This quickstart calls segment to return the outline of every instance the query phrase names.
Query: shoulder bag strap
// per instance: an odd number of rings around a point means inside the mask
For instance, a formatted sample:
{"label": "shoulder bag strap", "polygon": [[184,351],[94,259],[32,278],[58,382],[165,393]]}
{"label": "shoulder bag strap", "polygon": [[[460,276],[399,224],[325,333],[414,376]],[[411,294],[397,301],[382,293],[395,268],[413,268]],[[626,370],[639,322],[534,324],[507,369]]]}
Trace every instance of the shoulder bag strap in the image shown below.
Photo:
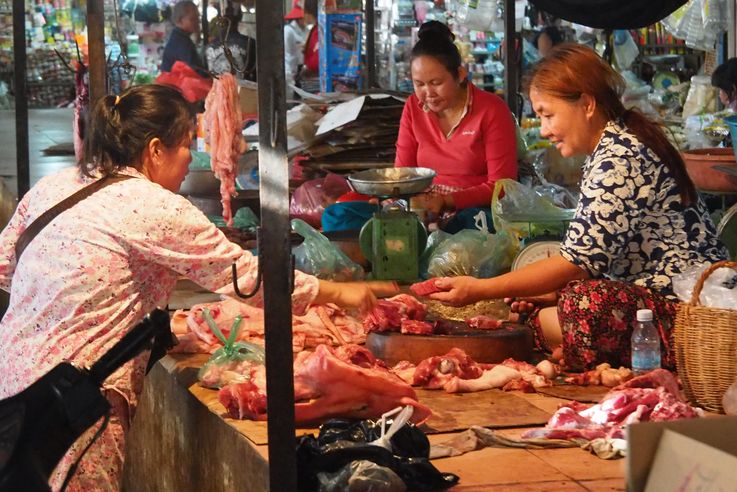
{"label": "shoulder bag strap", "polygon": [[133,178],[133,176],[115,174],[113,175],[104,177],[84,187],[55,205],[36,218],[24,231],[19,237],[16,243],[15,249],[16,263],[26,248],[39,232],[58,215],[91,195],[97,191],[109,185],[126,179]]}

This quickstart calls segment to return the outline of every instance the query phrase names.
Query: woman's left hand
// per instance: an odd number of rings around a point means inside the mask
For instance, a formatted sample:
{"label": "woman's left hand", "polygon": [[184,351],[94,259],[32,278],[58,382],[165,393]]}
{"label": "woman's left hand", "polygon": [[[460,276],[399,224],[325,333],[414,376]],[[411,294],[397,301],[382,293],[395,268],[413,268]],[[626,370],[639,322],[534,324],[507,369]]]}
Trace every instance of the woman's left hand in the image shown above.
{"label": "woman's left hand", "polygon": [[412,209],[423,209],[428,213],[434,216],[438,216],[442,211],[448,208],[446,197],[443,195],[424,193],[412,197],[411,202]]}

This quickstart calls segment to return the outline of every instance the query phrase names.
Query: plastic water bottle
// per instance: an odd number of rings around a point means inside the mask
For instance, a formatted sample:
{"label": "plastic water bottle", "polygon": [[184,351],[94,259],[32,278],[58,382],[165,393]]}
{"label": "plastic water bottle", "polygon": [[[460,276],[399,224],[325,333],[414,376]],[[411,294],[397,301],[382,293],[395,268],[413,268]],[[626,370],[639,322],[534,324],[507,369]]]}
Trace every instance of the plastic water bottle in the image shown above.
{"label": "plastic water bottle", "polygon": [[635,374],[641,374],[661,367],[660,338],[659,333],[653,322],[653,314],[651,310],[647,309],[642,309],[637,311],[637,322],[632,333],[631,344],[631,361],[632,369]]}

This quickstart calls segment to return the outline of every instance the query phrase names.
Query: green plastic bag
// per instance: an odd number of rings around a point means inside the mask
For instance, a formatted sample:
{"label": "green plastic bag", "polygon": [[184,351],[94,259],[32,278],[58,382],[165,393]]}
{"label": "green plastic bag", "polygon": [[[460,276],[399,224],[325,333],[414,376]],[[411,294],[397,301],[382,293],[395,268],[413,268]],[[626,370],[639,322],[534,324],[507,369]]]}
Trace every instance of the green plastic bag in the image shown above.
{"label": "green plastic bag", "polygon": [[364,279],[364,272],[362,267],[353,261],[318,231],[301,219],[293,219],[291,222],[293,230],[304,238],[304,242],[293,250],[296,268],[301,271],[315,276],[321,279],[339,281],[356,281]]}
{"label": "green plastic bag", "polygon": [[[249,207],[240,207],[235,213],[233,217],[233,228],[252,230],[257,228],[259,224],[259,219]],[[222,216],[207,215],[208,219],[218,227],[226,227],[226,224]]]}
{"label": "green plastic bag", "polygon": [[227,340],[211,316],[209,309],[204,308],[202,312],[204,319],[213,333],[224,345],[213,353],[206,363],[198,372],[198,378],[203,386],[211,388],[220,388],[228,384],[250,380],[250,369],[255,365],[263,365],[265,360],[265,352],[263,348],[255,344],[243,341],[235,342],[243,318],[239,315],[235,318]]}
{"label": "green plastic bag", "polygon": [[515,236],[506,231],[502,231],[492,234],[485,231],[469,229],[465,229],[446,238],[436,247],[429,260],[428,267],[428,273],[430,277],[456,276],[471,276],[479,278],[489,278],[508,271],[515,257],[519,251],[519,242]]}
{"label": "green plastic bag", "polygon": [[[492,197],[491,211],[495,230],[516,234],[519,238],[523,238],[543,234],[562,235],[565,231],[569,221],[574,217],[575,209],[565,209],[555,206],[549,198],[541,195],[531,188],[511,179],[501,179],[496,182]],[[501,190],[505,191],[504,196],[500,198]]]}

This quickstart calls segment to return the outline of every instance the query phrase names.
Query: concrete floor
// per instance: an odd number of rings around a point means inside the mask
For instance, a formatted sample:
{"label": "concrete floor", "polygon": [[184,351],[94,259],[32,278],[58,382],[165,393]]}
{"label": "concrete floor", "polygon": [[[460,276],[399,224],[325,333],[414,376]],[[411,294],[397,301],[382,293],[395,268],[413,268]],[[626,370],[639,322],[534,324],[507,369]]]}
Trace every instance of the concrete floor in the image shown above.
{"label": "concrete floor", "polygon": [[[54,145],[63,144],[69,144],[73,143],[72,130],[73,109],[69,108],[63,109],[29,109],[29,141],[30,181],[32,186],[43,176],[54,173],[58,170],[75,164],[74,157],[70,155],[58,156],[50,156],[44,155],[43,150]],[[17,171],[16,150],[15,111],[3,110],[0,113],[0,176],[10,191],[17,197]]]}

